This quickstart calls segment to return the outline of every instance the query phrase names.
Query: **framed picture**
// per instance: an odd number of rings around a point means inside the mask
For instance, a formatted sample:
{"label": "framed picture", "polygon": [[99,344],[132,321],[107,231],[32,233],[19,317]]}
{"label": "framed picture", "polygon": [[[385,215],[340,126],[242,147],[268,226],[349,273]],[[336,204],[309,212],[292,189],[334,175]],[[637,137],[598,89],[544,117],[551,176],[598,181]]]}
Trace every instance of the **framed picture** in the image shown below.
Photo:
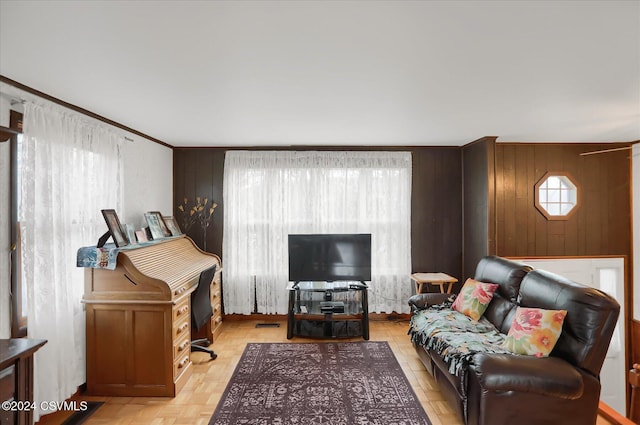
{"label": "framed picture", "polygon": [[148,241],[147,234],[146,236],[146,231],[143,229],[139,230],[136,230],[135,232],[136,238],[138,242],[144,242]]}
{"label": "framed picture", "polygon": [[173,216],[164,216],[163,219],[168,228],[171,233],[172,236],[177,236],[182,234],[181,230],[175,217]]}
{"label": "framed picture", "polygon": [[171,236],[171,233],[164,222],[161,213],[157,211],[151,211],[146,213],[145,214],[145,218],[149,227],[151,235],[154,240],[159,239],[165,237]]}
{"label": "framed picture", "polygon": [[103,209],[101,211],[107,225],[110,233],[114,242],[117,247],[122,247],[128,245],[128,240],[123,230],[120,222],[116,212],[112,209]]}
{"label": "framed picture", "polygon": [[162,215],[159,211],[152,211],[152,213],[156,215],[160,224],[160,226],[165,237],[173,236],[172,235],[172,234],[165,222]]}
{"label": "framed picture", "polygon": [[126,231],[127,238],[130,244],[135,244],[137,243],[134,226],[131,224],[125,224],[124,227]]}

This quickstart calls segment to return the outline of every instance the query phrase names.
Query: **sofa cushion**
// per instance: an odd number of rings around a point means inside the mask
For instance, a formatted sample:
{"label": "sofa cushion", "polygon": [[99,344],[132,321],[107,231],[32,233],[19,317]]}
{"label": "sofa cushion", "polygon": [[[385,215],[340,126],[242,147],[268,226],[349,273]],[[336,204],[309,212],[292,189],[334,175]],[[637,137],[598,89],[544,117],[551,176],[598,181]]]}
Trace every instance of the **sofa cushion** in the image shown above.
{"label": "sofa cushion", "polygon": [[507,349],[502,347],[505,335],[497,331],[495,327],[482,316],[479,321],[474,321],[468,317],[451,309],[449,304],[446,309],[439,306],[425,310],[415,311],[411,318],[409,334],[413,343],[424,347],[429,352],[434,350],[446,365],[446,369],[451,375],[460,376],[467,367],[475,353],[511,353]]}
{"label": "sofa cushion", "polygon": [[481,282],[468,278],[452,305],[453,309],[469,317],[474,321],[478,321],[486,309],[492,298],[498,286],[497,284]]}
{"label": "sofa cushion", "polygon": [[479,383],[484,390],[500,392],[516,391],[566,399],[576,399],[582,396],[585,384],[582,374],[569,363],[561,359],[553,357],[539,358],[532,357],[495,354],[493,355],[479,354],[474,357],[471,368],[478,379]]}
{"label": "sofa cushion", "polygon": [[530,355],[534,355],[538,357],[544,357],[548,356],[554,347],[562,331],[562,325],[567,312],[564,310],[550,310],[535,308],[518,307],[514,317],[508,334],[503,343],[504,347],[517,354]]}
{"label": "sofa cushion", "polygon": [[495,256],[482,257],[477,266],[474,278],[476,280],[499,284],[491,302],[485,311],[484,316],[499,329],[502,333],[507,334],[511,321],[513,312],[515,313],[516,302],[522,280],[527,273],[532,269],[527,265]]}
{"label": "sofa cushion", "polygon": [[515,303],[520,287],[523,278],[532,267],[496,256],[488,256],[482,258],[477,265],[474,279],[485,282],[496,283],[500,285],[498,291],[502,297],[511,302]]}
{"label": "sofa cushion", "polygon": [[587,370],[595,376],[599,375],[619,313],[620,306],[613,298],[601,291],[586,286],[549,272],[541,270],[533,270],[523,279],[518,300],[518,304],[525,307],[535,307],[549,309],[560,309],[568,311],[563,326],[563,331],[551,355],[563,358],[576,366]]}

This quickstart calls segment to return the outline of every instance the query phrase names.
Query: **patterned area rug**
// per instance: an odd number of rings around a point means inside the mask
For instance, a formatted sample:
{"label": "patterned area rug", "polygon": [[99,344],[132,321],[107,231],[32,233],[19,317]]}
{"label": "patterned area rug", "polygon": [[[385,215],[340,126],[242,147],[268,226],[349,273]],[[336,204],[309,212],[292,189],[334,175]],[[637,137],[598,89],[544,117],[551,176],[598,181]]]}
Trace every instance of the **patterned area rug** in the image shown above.
{"label": "patterned area rug", "polygon": [[210,421],[210,425],[296,425],[311,424],[346,425],[432,425],[429,420],[387,342],[338,342],[334,343],[252,343],[248,344],[236,368]]}

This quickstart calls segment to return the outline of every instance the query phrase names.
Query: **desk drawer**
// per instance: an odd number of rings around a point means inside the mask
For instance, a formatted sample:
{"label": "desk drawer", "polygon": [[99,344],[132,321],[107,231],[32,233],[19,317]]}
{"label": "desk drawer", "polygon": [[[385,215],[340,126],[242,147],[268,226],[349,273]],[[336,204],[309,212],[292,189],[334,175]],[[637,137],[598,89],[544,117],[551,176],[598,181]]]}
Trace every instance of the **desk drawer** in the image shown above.
{"label": "desk drawer", "polygon": [[190,335],[190,318],[186,317],[173,323],[173,341],[182,339],[185,335],[188,336]]}
{"label": "desk drawer", "polygon": [[190,340],[189,335],[184,334],[184,337],[176,342],[173,347],[173,359],[174,361],[182,357],[184,353],[190,351]]}
{"label": "desk drawer", "polygon": [[[16,397],[15,391],[16,387],[16,380],[15,367],[16,366],[12,365],[0,371],[0,401],[14,400]],[[4,422],[0,422],[0,423],[4,424]]]}
{"label": "desk drawer", "polygon": [[211,292],[213,296],[214,292],[219,291],[221,286],[219,277],[213,280],[211,286]]}
{"label": "desk drawer", "polygon": [[222,329],[222,317],[221,312],[217,312],[211,319],[211,325],[213,340],[215,341],[219,335]]}
{"label": "desk drawer", "polygon": [[212,304],[215,304],[217,302],[221,302],[221,286],[220,282],[218,282],[214,281],[214,282],[211,286],[211,293],[210,291],[211,296]]}
{"label": "desk drawer", "polygon": [[186,298],[174,306],[172,314],[173,315],[172,322],[174,323],[179,320],[185,318],[190,318],[190,303],[188,298]]}
{"label": "desk drawer", "polygon": [[174,362],[174,380],[178,378],[188,367],[190,363],[190,352],[188,352],[184,354],[184,355]]}

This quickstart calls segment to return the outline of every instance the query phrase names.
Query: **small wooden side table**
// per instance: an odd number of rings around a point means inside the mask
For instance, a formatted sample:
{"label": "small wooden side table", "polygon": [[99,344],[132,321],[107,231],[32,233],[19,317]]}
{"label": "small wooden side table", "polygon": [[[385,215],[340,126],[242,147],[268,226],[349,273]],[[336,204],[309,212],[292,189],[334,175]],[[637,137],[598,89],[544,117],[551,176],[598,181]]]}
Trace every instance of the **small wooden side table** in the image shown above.
{"label": "small wooden side table", "polygon": [[416,289],[416,294],[422,293],[422,288],[424,283],[430,283],[428,284],[438,285],[440,288],[440,293],[445,293],[444,285],[447,284],[446,294],[450,294],[454,283],[458,282],[459,280],[447,274],[439,272],[441,273],[413,273],[410,278],[415,281]]}
{"label": "small wooden side table", "polygon": [[[47,342],[48,340],[19,338],[20,339],[0,339],[0,401],[14,401],[21,404],[28,403],[30,407],[34,402],[33,395],[34,386],[33,382],[34,370],[33,354]],[[6,424],[29,425],[33,424],[33,409],[27,408],[25,409],[0,409],[0,424]]]}

